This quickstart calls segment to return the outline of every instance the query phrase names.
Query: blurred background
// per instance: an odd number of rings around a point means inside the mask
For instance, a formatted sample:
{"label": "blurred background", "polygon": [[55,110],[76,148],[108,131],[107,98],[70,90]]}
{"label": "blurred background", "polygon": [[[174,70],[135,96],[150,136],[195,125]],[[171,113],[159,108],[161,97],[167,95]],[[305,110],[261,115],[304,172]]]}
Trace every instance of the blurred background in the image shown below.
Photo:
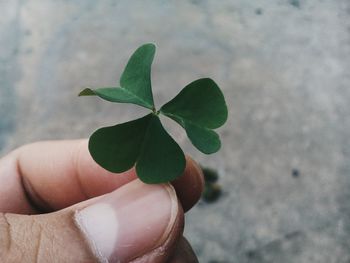
{"label": "blurred background", "polygon": [[153,90],[157,106],[167,102],[192,80],[202,77],[212,77],[219,85],[225,94],[229,108],[229,121],[219,131],[223,144],[222,150],[211,156],[203,155],[192,146],[181,128],[164,121],[184,150],[204,165],[218,170],[223,193],[217,201],[209,204],[202,202],[187,214],[185,233],[202,262],[215,263],[252,262],[323,262],[350,262],[350,77],[350,2],[346,0],[240,0],[118,1],[10,0],[0,0],[0,154],[2,155],[18,146],[38,140],[55,139],[70,139],[87,137],[97,128],[126,121],[144,114],[144,110],[134,105],[108,103],[97,98],[77,98],[83,86],[109,86],[118,84],[119,77],[129,57],[138,46],[147,42],[155,42],[158,48],[152,71]]}

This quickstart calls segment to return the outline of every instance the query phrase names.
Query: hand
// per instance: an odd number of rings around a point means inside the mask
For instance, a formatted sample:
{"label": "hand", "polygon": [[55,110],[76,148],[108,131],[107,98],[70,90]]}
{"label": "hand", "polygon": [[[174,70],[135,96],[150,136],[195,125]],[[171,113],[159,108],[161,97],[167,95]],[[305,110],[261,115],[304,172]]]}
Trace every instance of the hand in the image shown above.
{"label": "hand", "polygon": [[184,174],[172,184],[154,185],[147,185],[138,180],[133,169],[117,176],[96,165],[88,153],[86,140],[70,141],[40,142],[24,146],[12,152],[0,160],[0,262],[166,262],[173,263],[198,262],[190,246],[182,236],[183,226],[183,213],[192,207],[198,200],[203,189],[203,177],[199,166],[188,157]]}

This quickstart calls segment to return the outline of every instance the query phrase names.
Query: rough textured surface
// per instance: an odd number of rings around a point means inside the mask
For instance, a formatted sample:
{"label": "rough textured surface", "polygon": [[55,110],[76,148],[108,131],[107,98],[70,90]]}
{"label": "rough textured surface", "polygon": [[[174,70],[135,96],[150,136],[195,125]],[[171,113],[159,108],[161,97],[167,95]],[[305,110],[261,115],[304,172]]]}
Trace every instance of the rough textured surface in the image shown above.
{"label": "rough textured surface", "polygon": [[193,149],[180,128],[167,122],[185,150],[206,165],[220,169],[224,196],[212,205],[201,204],[188,214],[186,234],[200,257],[200,262],[288,262],[305,263],[309,262],[340,263],[350,262],[350,118],[350,72],[350,2],[346,0],[297,0],[252,1],[238,0],[206,1],[93,1],[27,1],[0,1],[0,146],[2,154],[22,144],[37,140],[87,137],[98,127],[128,120],[142,114],[137,106],[113,105],[94,98],[80,98],[76,96],[83,85],[110,85],[116,82],[131,52],[143,42],[157,42],[158,50],[153,70],[153,81],[156,104],[160,105],[172,97],[184,86],[195,78],[210,76],[216,80],[226,95],[230,110],[229,122],[220,131],[223,141],[223,150],[212,156],[205,156]]}

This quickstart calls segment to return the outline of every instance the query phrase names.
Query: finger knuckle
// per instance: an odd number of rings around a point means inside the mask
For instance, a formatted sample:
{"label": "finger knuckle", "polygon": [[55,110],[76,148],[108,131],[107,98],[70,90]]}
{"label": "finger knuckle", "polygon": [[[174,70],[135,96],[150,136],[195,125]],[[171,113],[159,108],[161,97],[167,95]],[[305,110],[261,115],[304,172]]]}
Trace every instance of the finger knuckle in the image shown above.
{"label": "finger knuckle", "polygon": [[1,262],[43,262],[40,260],[44,257],[48,258],[43,247],[47,247],[46,236],[44,229],[38,221],[35,216],[13,215],[15,214],[0,213],[0,254]]}
{"label": "finger knuckle", "polygon": [[15,243],[14,230],[11,221],[9,217],[9,214],[5,213],[0,213],[0,245],[1,243],[0,250],[0,258],[5,262],[15,262],[16,259],[20,259],[22,256]]}

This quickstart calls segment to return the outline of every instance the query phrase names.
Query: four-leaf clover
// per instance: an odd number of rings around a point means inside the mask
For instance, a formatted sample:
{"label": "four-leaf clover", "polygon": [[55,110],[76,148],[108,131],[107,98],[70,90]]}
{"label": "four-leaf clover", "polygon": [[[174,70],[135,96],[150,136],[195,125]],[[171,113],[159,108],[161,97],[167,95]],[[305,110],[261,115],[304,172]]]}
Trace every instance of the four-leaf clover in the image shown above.
{"label": "four-leaf clover", "polygon": [[164,128],[161,123],[158,115],[162,114],[174,120],[184,128],[192,144],[203,153],[210,154],[218,151],[221,145],[218,134],[213,130],[223,125],[227,118],[227,108],[223,94],[215,82],[208,78],[204,78],[196,80],[187,85],[176,97],[164,105],[157,111],[154,105],[151,83],[151,67],[155,53],[155,44],[144,44],[136,50],[129,60],[121,76],[119,87],[108,87],[93,89],[87,88],[80,92],[79,96],[95,95],[107,101],[123,103],[132,103],[152,110],[149,114],[141,118],[113,126],[99,129],[92,134],[89,140],[89,151],[94,160],[101,166],[107,170],[117,173],[123,172],[135,166],[137,175],[144,183],[161,183],[174,180],[184,172],[186,162],[184,154],[180,147]]}

